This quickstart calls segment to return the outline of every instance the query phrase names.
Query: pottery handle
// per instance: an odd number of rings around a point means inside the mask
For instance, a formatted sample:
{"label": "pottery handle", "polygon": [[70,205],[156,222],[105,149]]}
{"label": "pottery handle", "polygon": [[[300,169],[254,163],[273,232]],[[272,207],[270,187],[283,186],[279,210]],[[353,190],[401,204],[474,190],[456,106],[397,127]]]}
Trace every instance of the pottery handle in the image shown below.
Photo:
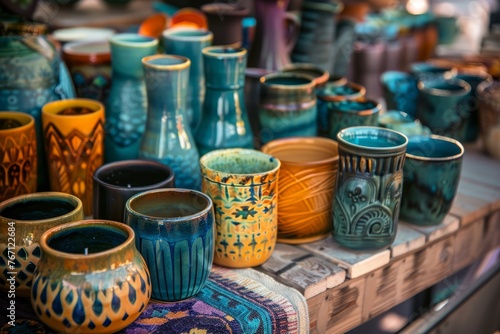
{"label": "pottery handle", "polygon": [[289,54],[295,45],[297,41],[299,36],[301,23],[300,20],[300,12],[297,11],[291,12],[285,12],[284,20],[286,36],[286,49]]}

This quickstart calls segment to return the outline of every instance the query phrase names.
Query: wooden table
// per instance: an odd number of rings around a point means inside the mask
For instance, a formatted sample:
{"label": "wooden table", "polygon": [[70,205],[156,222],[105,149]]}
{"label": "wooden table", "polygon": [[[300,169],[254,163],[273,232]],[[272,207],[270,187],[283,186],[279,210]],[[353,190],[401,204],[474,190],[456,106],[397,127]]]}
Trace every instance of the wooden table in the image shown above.
{"label": "wooden table", "polygon": [[418,227],[400,221],[396,239],[390,249],[374,252],[356,252],[342,248],[330,237],[324,240],[299,246],[279,244],[270,260],[256,269],[270,275],[282,283],[296,288],[306,297],[309,309],[310,325],[311,333],[343,333],[375,317],[460,270],[491,250],[500,246],[500,162],[488,157],[475,146],[466,148],[457,196],[451,209],[442,224],[434,227]]}

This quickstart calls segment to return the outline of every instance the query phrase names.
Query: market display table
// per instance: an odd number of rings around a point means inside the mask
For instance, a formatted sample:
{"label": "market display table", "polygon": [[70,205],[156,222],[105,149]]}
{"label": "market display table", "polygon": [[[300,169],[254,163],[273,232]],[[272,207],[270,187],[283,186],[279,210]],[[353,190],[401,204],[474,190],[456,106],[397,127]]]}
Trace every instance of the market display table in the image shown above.
{"label": "market display table", "polygon": [[[493,249],[500,246],[500,162],[489,158],[474,147],[466,147],[458,193],[451,210],[441,225],[430,227],[418,227],[400,222],[396,239],[389,249],[372,252],[356,252],[340,247],[331,237],[317,242],[301,245],[278,244],[270,260],[258,268],[233,270],[214,266],[209,282],[199,295],[191,299],[176,303],[163,303],[152,301],[138,320],[121,332],[126,333],[187,333],[200,331],[206,333],[305,333],[342,333],[355,327],[406,300],[463,268]],[[5,316],[0,319],[1,333],[42,333],[47,330],[38,322],[29,301],[18,298],[17,303],[17,327],[8,327]],[[6,295],[0,295],[0,307],[5,311],[8,300]]]}

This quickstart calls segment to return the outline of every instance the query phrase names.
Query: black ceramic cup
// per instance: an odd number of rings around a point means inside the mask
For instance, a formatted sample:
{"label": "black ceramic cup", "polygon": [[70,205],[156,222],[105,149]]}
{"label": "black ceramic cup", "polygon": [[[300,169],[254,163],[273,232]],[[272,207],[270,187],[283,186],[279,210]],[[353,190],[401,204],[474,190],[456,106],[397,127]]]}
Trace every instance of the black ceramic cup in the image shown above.
{"label": "black ceramic cup", "polygon": [[103,219],[123,222],[123,217],[125,205],[128,199],[134,195],[145,191],[163,188],[171,188],[175,187],[175,178],[173,170],[167,166],[153,161],[143,160],[125,160],[106,164],[97,169],[93,177],[93,219]]}

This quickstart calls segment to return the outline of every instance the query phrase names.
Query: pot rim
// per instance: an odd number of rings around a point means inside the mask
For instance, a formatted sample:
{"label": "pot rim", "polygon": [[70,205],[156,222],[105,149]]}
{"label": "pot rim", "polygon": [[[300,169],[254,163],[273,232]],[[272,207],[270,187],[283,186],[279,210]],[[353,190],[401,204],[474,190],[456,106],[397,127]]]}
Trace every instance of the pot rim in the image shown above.
{"label": "pot rim", "polygon": [[0,111],[0,119],[11,119],[18,120],[22,118],[24,118],[25,119],[21,122],[27,121],[27,123],[22,124],[18,127],[0,130],[1,133],[5,135],[9,135],[15,132],[21,132],[26,130],[30,127],[34,126],[35,121],[33,116],[29,114],[24,112],[12,111]]}
{"label": "pot rim", "polygon": [[[472,87],[466,81],[459,79],[452,78],[454,79],[448,79],[426,80],[419,80],[417,86],[420,91],[425,92],[434,96],[446,97],[451,96],[464,96],[470,93]],[[441,89],[433,87],[426,86],[432,83],[444,83],[450,85],[458,86],[463,89],[456,90],[450,91],[452,90]]]}
{"label": "pot rim", "polygon": [[[232,58],[232,59],[244,57],[247,53],[246,49],[242,47],[237,47],[230,45],[225,45],[219,46],[208,46],[202,49],[202,55],[213,58],[222,59]],[[234,52],[214,52],[217,51],[225,51],[230,50]]]}
{"label": "pot rim", "polygon": [[[196,42],[209,41],[213,40],[213,33],[207,29],[203,28],[187,27],[174,27],[176,26],[166,29],[162,32],[162,36],[165,40],[165,38],[169,38],[173,40],[180,41]],[[183,32],[198,32],[201,34],[197,36],[181,36],[175,34]]]}
{"label": "pot rim", "polygon": [[[91,99],[85,98],[72,98],[68,99],[62,100],[57,100],[49,102],[43,106],[41,112],[43,121],[44,115],[54,118],[61,119],[76,118],[74,117],[83,118],[94,118],[96,113],[104,112],[105,106],[99,101]],[[63,115],[59,114],[60,111],[72,107],[83,107],[88,108],[92,110],[92,112],[87,114]]]}
{"label": "pot rim", "polygon": [[[313,77],[316,84],[316,87],[320,87],[328,83],[330,76],[329,72],[314,64],[310,63],[293,63],[284,67],[281,71],[283,73],[294,73],[305,74]],[[308,74],[315,71],[317,75]],[[303,73],[307,71],[310,73]],[[340,77],[342,78],[338,80],[340,80],[344,77]]]}
{"label": "pot rim", "polygon": [[[144,47],[149,47],[158,45],[159,43],[158,39],[153,37],[144,36],[137,33],[119,33],[111,36],[108,39],[111,49],[113,44],[121,46]],[[136,41],[130,41],[126,38],[134,38],[139,39]]]}
{"label": "pot rim", "polygon": [[[317,95],[318,99],[323,101],[330,102],[337,102],[347,100],[356,100],[364,98],[366,95],[366,88],[362,85],[358,83],[347,81],[344,85],[340,85],[331,84],[327,83],[324,87],[321,88]],[[332,95],[325,93],[326,90],[333,89],[337,89],[345,86],[353,89],[357,91],[350,94],[342,95]]]}
{"label": "pot rim", "polygon": [[449,137],[432,134],[430,135],[417,135],[409,137],[409,143],[412,139],[423,138],[430,138],[434,140],[441,141],[445,141],[451,143],[455,145],[459,148],[460,152],[454,155],[443,157],[429,157],[413,154],[406,152],[406,157],[416,160],[423,161],[433,161],[438,162],[456,160],[461,158],[464,154],[465,150],[463,146],[459,141]]}
{"label": "pot rim", "polygon": [[[103,257],[108,257],[129,246],[134,245],[135,233],[131,227],[122,223],[114,221],[97,219],[92,219],[90,220],[80,220],[62,224],[51,228],[42,234],[39,243],[43,253],[44,251],[48,255],[67,259],[78,260],[94,260]],[[88,227],[91,226],[110,226],[117,230],[125,231],[127,237],[124,242],[116,246],[100,252],[85,254],[81,254],[69,253],[57,250],[48,245],[48,241],[56,235],[66,230],[74,229],[84,227]]]}
{"label": "pot rim", "polygon": [[[400,154],[405,152],[408,142],[408,137],[402,133],[398,131],[386,128],[379,127],[375,126],[355,126],[342,129],[337,133],[337,137],[339,145],[339,149],[342,149],[350,153],[359,154],[358,151],[365,155],[370,156],[380,156]],[[343,134],[349,131],[353,131],[355,130],[361,130],[382,132],[389,133],[396,136],[401,138],[403,140],[402,144],[383,147],[369,146],[361,145],[350,142],[343,138]]]}
{"label": "pot rim", "polygon": [[[186,57],[177,55],[159,54],[148,56],[143,57],[141,61],[144,67],[159,70],[181,70],[190,68],[191,64],[191,60]],[[158,59],[176,59],[181,61],[180,63],[172,64],[153,64],[149,62]]]}
{"label": "pot rim", "polygon": [[[262,76],[259,80],[264,89],[269,90],[285,90],[289,91],[292,90],[314,89],[315,85],[315,79],[311,76],[304,74],[291,73],[281,72],[274,72],[269,74]],[[268,81],[276,78],[296,78],[301,79],[309,81],[301,84],[292,85],[278,84],[269,83]]]}

